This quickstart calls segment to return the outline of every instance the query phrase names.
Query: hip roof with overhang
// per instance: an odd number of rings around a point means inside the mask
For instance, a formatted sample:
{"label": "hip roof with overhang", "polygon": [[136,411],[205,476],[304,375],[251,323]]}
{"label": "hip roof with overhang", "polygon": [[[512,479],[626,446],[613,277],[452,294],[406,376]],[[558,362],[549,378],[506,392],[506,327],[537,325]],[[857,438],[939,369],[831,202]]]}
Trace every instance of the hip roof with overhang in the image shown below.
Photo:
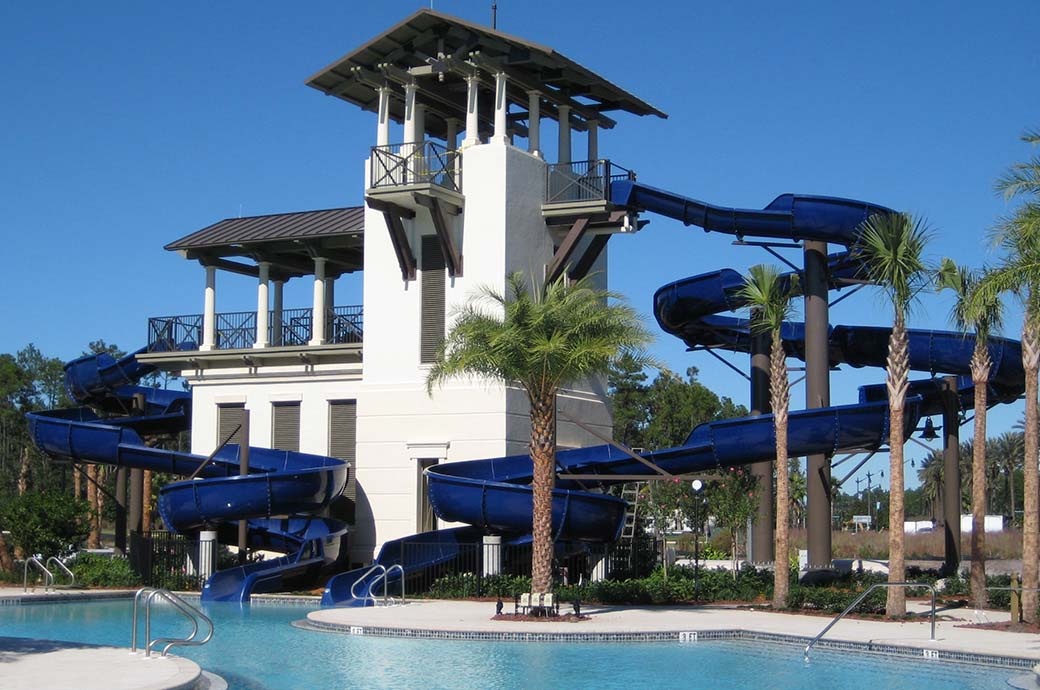
{"label": "hip roof with overhang", "polygon": [[[341,208],[226,219],[213,224],[166,245],[165,249],[181,253],[184,257],[233,272],[257,276],[259,262],[269,262],[271,279],[282,280],[314,273],[314,257],[326,258],[326,274],[331,277],[363,269],[364,207]],[[234,260],[245,258],[256,263],[252,264]]]}
{"label": "hip roof with overhang", "polygon": [[[541,114],[558,120],[558,105],[571,106],[573,129],[585,130],[589,120],[596,120],[600,127],[610,128],[616,123],[604,113],[618,110],[641,116],[668,117],[663,112],[551,48],[487,27],[428,9],[422,9],[314,75],[306,81],[309,86],[373,112],[377,111],[380,87],[403,95],[403,84],[416,83],[419,102],[426,107],[426,131],[443,138],[446,134],[448,118],[466,121],[466,77],[477,76],[488,89],[493,89],[494,74],[503,73],[508,77],[508,100],[526,109],[530,91],[540,91],[545,102]],[[404,122],[404,99],[392,98],[390,104],[390,117],[398,122]],[[489,111],[480,118],[487,123]],[[520,120],[527,114],[517,113]]]}

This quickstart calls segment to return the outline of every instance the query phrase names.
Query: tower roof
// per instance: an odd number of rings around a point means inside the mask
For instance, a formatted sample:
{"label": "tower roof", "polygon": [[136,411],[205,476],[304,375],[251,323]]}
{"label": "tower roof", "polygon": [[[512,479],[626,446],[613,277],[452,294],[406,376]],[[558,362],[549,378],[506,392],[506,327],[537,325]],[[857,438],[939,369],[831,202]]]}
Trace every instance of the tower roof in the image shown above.
{"label": "tower roof", "polygon": [[[558,119],[557,105],[571,105],[573,129],[585,130],[587,120],[596,119],[601,127],[612,127],[614,122],[605,112],[622,111],[641,116],[652,115],[667,117],[663,112],[553,49],[477,24],[428,9],[421,9],[400,23],[379,35],[309,78],[306,85],[374,112],[378,107],[378,89],[386,87],[400,93],[405,83],[413,80],[418,86],[419,99],[427,108],[426,128],[433,134],[444,136],[447,118],[466,119],[466,76],[477,76],[491,89],[494,73],[503,72],[509,77],[509,101],[527,108],[529,90],[539,90],[548,106],[542,110],[546,116]],[[391,98],[390,116],[399,123],[404,121],[404,102]]]}

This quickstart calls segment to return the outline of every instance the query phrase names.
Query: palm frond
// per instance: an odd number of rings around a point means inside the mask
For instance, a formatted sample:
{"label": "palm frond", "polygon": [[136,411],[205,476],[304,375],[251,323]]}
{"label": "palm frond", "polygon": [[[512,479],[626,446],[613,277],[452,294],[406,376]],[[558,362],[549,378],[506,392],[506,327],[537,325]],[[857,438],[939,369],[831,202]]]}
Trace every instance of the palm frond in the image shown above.
{"label": "palm frond", "polygon": [[752,310],[751,328],[754,333],[768,333],[778,331],[793,312],[793,298],[798,292],[798,280],[796,274],[787,279],[775,266],[764,264],[751,266],[737,295]]}
{"label": "palm frond", "polygon": [[889,297],[896,312],[904,314],[928,283],[929,271],[923,255],[931,236],[931,231],[923,220],[904,213],[880,213],[873,215],[860,225],[858,238],[853,250],[862,261],[861,275],[881,288]]}

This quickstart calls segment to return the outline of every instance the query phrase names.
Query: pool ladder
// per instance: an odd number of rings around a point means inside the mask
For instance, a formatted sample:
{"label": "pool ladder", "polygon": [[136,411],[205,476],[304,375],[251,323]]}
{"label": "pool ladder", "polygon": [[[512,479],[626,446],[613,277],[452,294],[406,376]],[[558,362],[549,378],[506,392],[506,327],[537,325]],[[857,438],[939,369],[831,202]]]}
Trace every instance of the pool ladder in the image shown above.
{"label": "pool ladder", "polygon": [[[145,648],[145,656],[149,657],[156,646],[165,643],[160,655],[165,657],[171,647],[178,646],[199,646],[208,642],[213,636],[214,630],[213,621],[200,610],[168,590],[148,587],[137,590],[134,599],[131,644],[131,652],[135,653],[137,649],[138,615],[140,602],[144,599],[145,638],[147,642]],[[175,610],[192,623],[192,633],[184,638],[159,638],[151,639],[151,613],[152,603],[158,599],[171,604]],[[200,621],[208,626],[208,631],[203,639],[198,639]]]}
{"label": "pool ladder", "polygon": [[838,615],[818,634],[807,644],[804,650],[804,661],[808,662],[811,648],[833,627],[847,614],[857,607],[864,599],[876,589],[890,587],[915,588],[926,588],[930,590],[931,596],[931,627],[929,641],[935,642],[936,588],[929,583],[911,582],[884,582],[875,584],[868,588]]}
{"label": "pool ladder", "polygon": [[[379,606],[380,602],[373,593],[373,590],[378,583],[382,582],[382,606],[389,606],[406,603],[405,580],[405,573],[401,564],[393,564],[388,568],[379,563],[366,570],[352,585],[350,593],[352,598],[367,601],[371,600],[374,606]],[[395,601],[388,593],[389,576],[396,571],[401,573],[401,598],[400,602]],[[365,595],[360,597],[356,590],[357,586],[368,578],[372,573],[379,573],[372,580]]]}
{"label": "pool ladder", "polygon": [[54,573],[46,566],[56,565],[58,570],[61,570],[70,580],[66,587],[73,587],[75,584],[75,574],[56,557],[53,556],[48,559],[45,564],[35,557],[30,557],[25,560],[23,576],[23,593],[28,591],[28,582],[29,566],[32,565],[44,575],[44,593],[55,590],[55,580]]}

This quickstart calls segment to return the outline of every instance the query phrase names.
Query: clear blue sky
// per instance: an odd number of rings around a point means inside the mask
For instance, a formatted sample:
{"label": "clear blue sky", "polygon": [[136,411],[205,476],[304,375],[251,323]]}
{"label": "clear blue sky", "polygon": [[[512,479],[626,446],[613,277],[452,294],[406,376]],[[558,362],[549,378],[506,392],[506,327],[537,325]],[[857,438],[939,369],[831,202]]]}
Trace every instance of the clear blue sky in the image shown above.
{"label": "clear blue sky", "polygon": [[[164,244],[225,217],[361,204],[363,161],[375,137],[374,116],[304,86],[305,78],[427,3],[397,1],[288,3],[257,1],[188,2],[0,3],[0,221],[6,248],[0,352],[13,352],[32,341],[46,354],[69,359],[98,337],[130,349],[145,343],[147,317],[202,312],[202,268],[161,249]],[[853,6],[837,2],[644,3],[499,0],[499,28],[564,53],[670,114],[667,120],[618,115],[619,126],[601,134],[600,154],[634,170],[650,184],[722,205],[762,207],[784,191],[865,199],[926,217],[936,232],[931,254],[974,265],[996,258],[986,250],[985,233],[1008,207],[992,191],[996,175],[1031,152],[1016,139],[1025,128],[1040,126],[1039,4],[1035,0],[915,2],[885,0]],[[671,280],[725,266],[742,271],[769,256],[663,218],[648,216],[652,223],[637,236],[614,238],[610,266],[612,285],[648,315],[653,290]],[[682,344],[661,335],[654,351],[676,371],[697,365],[702,382],[746,404],[748,384],[704,354],[684,354]],[[882,299],[865,291],[832,310],[833,323],[885,324],[889,318]],[[253,281],[221,275],[218,307],[223,310],[255,308]],[[881,370],[835,373],[831,401],[854,402],[858,384],[883,380]],[[490,20],[489,0],[436,0],[435,9],[483,23]],[[928,295],[914,314],[913,327],[944,328],[950,301]],[[1021,403],[992,414],[991,433],[1008,430],[1021,413]],[[288,292],[286,306],[307,306],[310,292]],[[1021,309],[1013,304],[1008,333],[1018,334]]]}

